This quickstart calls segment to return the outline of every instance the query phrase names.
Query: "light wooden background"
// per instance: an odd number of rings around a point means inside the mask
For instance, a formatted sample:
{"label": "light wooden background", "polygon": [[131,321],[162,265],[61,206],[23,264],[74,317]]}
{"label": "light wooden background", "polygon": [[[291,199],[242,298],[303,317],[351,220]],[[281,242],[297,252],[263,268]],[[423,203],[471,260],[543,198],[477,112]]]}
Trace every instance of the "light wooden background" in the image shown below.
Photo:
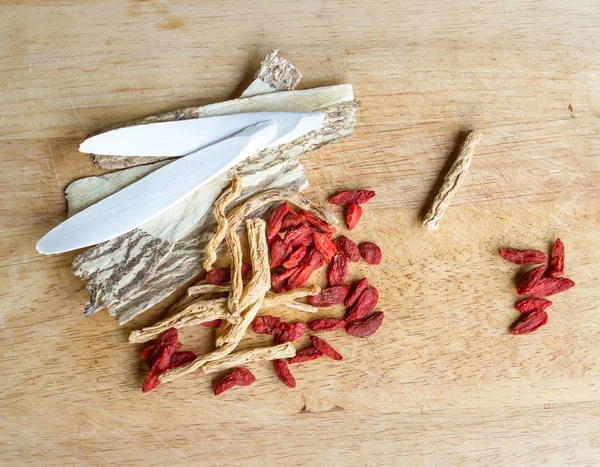
{"label": "light wooden background", "polygon": [[[465,466],[596,465],[600,462],[600,167],[600,4],[586,1],[304,1],[158,1],[4,0],[0,4],[0,465],[367,465]],[[378,241],[386,256],[380,268],[352,265],[353,278],[366,273],[380,289],[385,325],[371,340],[352,339],[343,332],[327,338],[346,356],[343,362],[320,360],[295,369],[299,387],[291,391],[277,381],[269,364],[251,365],[258,383],[215,399],[210,392],[212,379],[198,374],[143,396],[139,390],[144,369],[136,347],[126,343],[127,331],[153,321],[161,310],[150,311],[121,329],[105,313],[86,319],[81,311],[87,297],[82,283],[70,273],[71,254],[43,258],[35,253],[34,242],[66,216],[62,189],[75,178],[100,173],[76,148],[85,135],[105,125],[170,109],[227,99],[247,81],[268,49],[276,47],[305,74],[300,88],[350,82],[362,104],[354,137],[304,157],[314,196],[320,197],[342,188],[362,186],[378,190],[353,238]],[[498,259],[497,246],[547,248],[558,235],[567,247],[567,273],[578,287],[556,298],[547,327],[532,336],[512,337],[506,330],[515,317],[513,277],[518,268]],[[419,218],[462,133],[473,126],[486,133],[465,184],[437,233],[426,232]],[[210,329],[187,329],[182,335],[186,348],[201,351],[210,348]]]}

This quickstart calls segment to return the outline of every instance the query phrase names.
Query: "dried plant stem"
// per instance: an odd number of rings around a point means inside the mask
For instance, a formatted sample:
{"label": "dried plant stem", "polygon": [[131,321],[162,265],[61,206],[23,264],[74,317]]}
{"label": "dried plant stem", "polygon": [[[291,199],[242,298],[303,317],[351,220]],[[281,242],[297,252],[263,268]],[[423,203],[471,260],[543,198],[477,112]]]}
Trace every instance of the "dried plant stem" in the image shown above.
{"label": "dried plant stem", "polygon": [[197,295],[207,294],[214,293],[224,293],[230,291],[230,286],[213,285],[213,284],[206,283],[204,284],[199,284],[192,286],[187,289],[187,297],[193,297]]}
{"label": "dried plant stem", "polygon": [[310,313],[314,313],[318,312],[319,308],[311,305],[299,302],[298,302],[294,300],[289,302],[285,303],[286,306],[302,311]]}
{"label": "dried plant stem", "polygon": [[246,364],[252,362],[264,360],[273,360],[293,357],[296,353],[295,346],[290,342],[273,346],[256,348],[238,351],[230,354],[222,359],[206,363],[203,367],[203,371],[208,374],[223,371],[232,368],[238,367]]}
{"label": "dried plant stem", "polygon": [[231,314],[237,317],[240,313],[240,301],[244,286],[242,275],[242,266],[243,254],[240,239],[235,229],[231,228],[227,230],[226,238],[232,261],[230,271],[231,279],[230,290],[228,298],[228,307]]}

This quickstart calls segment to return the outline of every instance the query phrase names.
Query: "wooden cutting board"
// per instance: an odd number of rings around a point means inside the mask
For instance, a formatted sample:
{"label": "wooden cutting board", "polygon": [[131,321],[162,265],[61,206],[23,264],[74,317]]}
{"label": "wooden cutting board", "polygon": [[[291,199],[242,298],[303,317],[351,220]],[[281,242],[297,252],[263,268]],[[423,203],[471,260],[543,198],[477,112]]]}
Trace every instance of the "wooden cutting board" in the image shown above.
{"label": "wooden cutting board", "polygon": [[[597,465],[600,454],[600,306],[600,80],[600,7],[587,2],[492,0],[485,2],[363,1],[294,2],[254,0],[243,2],[84,1],[52,2],[6,0],[0,6],[0,178],[1,182],[0,267],[0,465],[399,465]],[[65,218],[64,188],[71,180],[100,172],[76,148],[85,135],[105,125],[166,110],[227,99],[244,86],[268,49],[276,47],[304,73],[301,88],[349,82],[362,102],[355,137],[324,148],[303,158],[311,182],[310,195],[320,198],[345,187],[365,187],[377,190],[352,238],[379,242],[385,255],[381,266],[351,265],[352,279],[366,275],[379,288],[386,317],[382,330],[368,340],[352,339],[343,332],[326,337],[345,356],[342,362],[319,360],[294,369],[299,386],[291,391],[278,382],[269,364],[252,364],[258,383],[217,398],[211,395],[212,378],[197,374],[142,396],[140,386],[145,368],[138,356],[140,348],[126,343],[127,332],[157,319],[159,308],[120,328],[104,313],[86,319],[81,312],[87,297],[82,283],[69,270],[74,253],[44,258],[35,253],[35,241]],[[578,286],[555,298],[547,327],[530,336],[512,337],[506,330],[517,317],[513,279],[519,268],[498,258],[498,246],[548,248],[557,236],[566,243],[566,272]],[[485,133],[464,186],[435,234],[422,228],[420,220],[464,133],[474,127]],[[211,329],[186,329],[181,336],[187,348],[202,352],[210,347]],[[299,312],[282,314],[287,318],[309,319]]]}

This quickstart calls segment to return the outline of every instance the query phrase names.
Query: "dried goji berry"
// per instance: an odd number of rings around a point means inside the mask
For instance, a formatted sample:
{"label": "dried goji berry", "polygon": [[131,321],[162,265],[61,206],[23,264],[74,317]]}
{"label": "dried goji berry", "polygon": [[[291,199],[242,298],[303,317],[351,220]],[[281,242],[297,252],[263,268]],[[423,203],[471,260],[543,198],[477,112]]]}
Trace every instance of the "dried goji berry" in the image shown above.
{"label": "dried goji berry", "polygon": [[329,307],[334,305],[343,303],[348,294],[350,290],[351,285],[340,285],[342,286],[337,286],[325,288],[318,294],[313,296],[309,296],[307,300],[312,305],[316,307]]}
{"label": "dried goji berry", "polygon": [[552,305],[552,302],[543,298],[529,298],[522,300],[515,304],[515,309],[523,313],[529,313],[535,311],[543,311],[547,308]]}
{"label": "dried goji berry", "polygon": [[221,326],[223,320],[221,319],[216,319],[214,320],[213,320],[201,323],[202,326],[210,328],[217,328]]}
{"label": "dried goji berry", "polygon": [[345,217],[345,222],[348,230],[353,230],[356,225],[357,225],[359,221],[362,216],[362,208],[357,204],[351,204],[346,208]]}
{"label": "dried goji berry", "polygon": [[338,318],[323,318],[311,321],[308,325],[309,329],[315,332],[334,331],[344,328],[347,324],[345,320]]}
{"label": "dried goji berry", "polygon": [[347,256],[340,253],[336,253],[333,258],[333,259],[329,265],[327,274],[329,286],[334,286],[343,285],[346,279],[348,263]]}
{"label": "dried goji berry", "polygon": [[352,290],[347,297],[344,303],[346,307],[350,307],[355,304],[355,303],[363,292],[369,287],[367,278],[365,277],[358,281]]}
{"label": "dried goji berry", "polygon": [[299,214],[292,210],[290,210],[283,220],[280,232],[286,231],[298,225],[304,221],[304,217],[300,214]]}
{"label": "dried goji berry", "polygon": [[254,383],[256,380],[255,376],[248,370],[242,367],[233,370],[233,372],[226,376],[217,383],[215,385],[213,390],[216,397],[219,395],[235,386],[248,386]]}
{"label": "dried goji berry", "polygon": [[302,260],[306,254],[306,247],[300,246],[290,253],[282,264],[283,268],[289,269],[297,266]]}
{"label": "dried goji berry", "polygon": [[313,345],[311,345],[297,351],[295,356],[289,360],[289,364],[303,363],[304,362],[316,359],[323,356],[323,353],[319,350]]}
{"label": "dried goji berry", "polygon": [[316,336],[312,335],[308,338],[310,338],[312,345],[318,349],[321,353],[335,360],[342,360],[343,358],[333,347],[323,340]]}
{"label": "dried goji berry", "polygon": [[542,252],[538,250],[534,250],[530,249],[522,250],[506,248],[500,248],[499,251],[500,256],[505,259],[515,264],[524,265],[540,264],[546,262],[546,255]]}
{"label": "dried goji berry", "polygon": [[173,327],[168,329],[162,333],[159,339],[156,343],[149,346],[143,349],[140,355],[141,358],[148,361],[149,365],[151,365],[161,348],[165,346],[171,346],[177,344],[178,340],[178,333],[177,329]]}
{"label": "dried goji berry", "polygon": [[335,227],[329,226],[326,222],[310,212],[305,210],[301,210],[301,214],[308,223],[324,232],[329,233],[335,233],[336,230]]}
{"label": "dried goji berry", "polygon": [[337,247],[338,251],[346,255],[350,261],[354,262],[358,262],[361,257],[360,252],[355,242],[346,236],[342,235],[336,239]]}
{"label": "dried goji berry", "polygon": [[336,253],[337,249],[333,242],[331,240],[330,234],[315,232],[314,237],[315,246],[325,259],[326,261],[330,261],[334,254]]}
{"label": "dried goji berry", "polygon": [[284,270],[281,274],[271,274],[271,284],[273,288],[277,293],[281,293],[287,289],[287,281],[290,276],[296,271],[296,268]]}
{"label": "dried goji berry", "polygon": [[276,208],[274,210],[267,220],[267,239],[269,240],[273,239],[282,228],[282,224],[284,217],[288,214],[289,210],[289,204],[287,200]]}
{"label": "dried goji berry", "polygon": [[277,235],[273,240],[270,246],[270,267],[273,268],[281,265],[284,260],[290,253],[292,249],[292,246],[288,244],[282,239]]}
{"label": "dried goji berry", "polygon": [[367,190],[354,190],[352,191],[344,191],[336,194],[329,199],[329,203],[336,205],[343,206],[351,204],[363,204],[367,202],[375,196],[375,191]]}
{"label": "dried goji berry", "polygon": [[321,254],[313,244],[307,251],[305,259],[303,260],[304,264],[310,265],[314,270],[319,269],[323,265],[325,261]]}
{"label": "dried goji berry", "polygon": [[382,258],[382,254],[381,250],[375,243],[371,242],[365,242],[359,245],[359,250],[362,257],[368,264],[372,265],[376,265],[380,264]]}
{"label": "dried goji berry", "polygon": [[565,251],[563,242],[558,238],[553,245],[551,251],[550,255],[550,259],[548,271],[548,275],[551,277],[557,277],[561,276],[564,272],[564,267]]}
{"label": "dried goji berry", "polygon": [[378,301],[379,295],[377,289],[374,287],[368,287],[359,297],[353,306],[348,309],[346,317],[347,322],[358,320],[366,316],[373,311]]}
{"label": "dried goji berry", "polygon": [[314,270],[310,264],[301,264],[294,269],[288,280],[286,290],[291,290],[303,286],[310,277],[310,276]]}
{"label": "dried goji berry", "polygon": [[275,340],[276,344],[295,341],[304,335],[307,327],[305,323],[299,322],[281,322],[278,326],[275,335]]}
{"label": "dried goji berry", "polygon": [[[230,282],[230,267],[225,267],[223,268],[214,268],[210,270],[207,274],[205,279],[209,284],[218,285],[224,285]],[[241,268],[243,277],[253,270],[251,266],[252,265],[244,263]]]}
{"label": "dried goji berry", "polygon": [[300,224],[287,231],[284,239],[285,243],[289,245],[293,245],[296,240],[305,238],[309,235],[312,239],[312,233],[307,223],[305,222]]}
{"label": "dried goji berry", "polygon": [[178,352],[172,355],[169,365],[168,370],[172,369],[194,361],[197,357],[196,353],[189,351],[184,351]]}
{"label": "dried goji berry", "polygon": [[181,343],[177,341],[178,334],[176,328],[171,328],[162,335],[153,351],[146,355],[149,363],[149,369],[142,385],[142,392],[147,392],[153,389],[159,385],[158,376],[169,369],[171,358],[181,347]]}
{"label": "dried goji berry", "polygon": [[280,318],[271,316],[259,316],[254,320],[253,325],[253,331],[258,334],[266,334],[273,335],[278,332],[278,327],[281,321]]}
{"label": "dried goji berry", "polygon": [[368,337],[374,334],[379,328],[383,322],[384,314],[383,312],[376,312],[366,318],[350,323],[346,326],[346,330],[348,334],[352,336],[361,338]]}
{"label": "dried goji berry", "polygon": [[290,388],[296,388],[296,383],[295,379],[289,369],[288,363],[284,360],[278,359],[273,361],[274,369],[279,379]]}
{"label": "dried goji berry", "polygon": [[536,283],[540,280],[544,273],[547,268],[543,265],[531,269],[524,274],[518,284],[517,289],[517,295],[531,294],[531,290]]}
{"label": "dried goji berry", "polygon": [[565,278],[542,278],[529,289],[529,294],[534,295],[540,297],[544,297],[560,293],[565,291],[575,286],[575,283],[571,279]]}
{"label": "dried goji berry", "polygon": [[514,335],[524,334],[528,334],[536,330],[547,323],[548,319],[548,315],[544,310],[539,310],[529,313],[523,314],[517,322],[513,326],[510,332]]}

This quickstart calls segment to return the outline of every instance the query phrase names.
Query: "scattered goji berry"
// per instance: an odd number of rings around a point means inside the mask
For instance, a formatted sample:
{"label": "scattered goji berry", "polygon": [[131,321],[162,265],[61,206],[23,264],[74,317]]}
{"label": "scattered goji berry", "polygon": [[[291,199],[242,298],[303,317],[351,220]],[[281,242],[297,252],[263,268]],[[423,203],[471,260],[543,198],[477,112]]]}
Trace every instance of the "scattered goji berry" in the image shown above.
{"label": "scattered goji berry", "polygon": [[359,221],[362,216],[362,208],[357,204],[351,204],[346,208],[345,217],[345,222],[348,230],[353,230],[356,225],[357,225]]}
{"label": "scattered goji berry", "polygon": [[365,242],[359,245],[359,250],[362,257],[368,264],[372,265],[376,265],[380,264],[382,258],[382,254],[381,250],[375,243],[371,242]]}
{"label": "scattered goji berry", "polygon": [[[214,268],[210,270],[207,274],[205,279],[209,284],[218,285],[224,285],[230,282],[231,276],[229,267],[225,267],[223,268]],[[241,268],[243,277],[252,271],[251,264],[243,263]]]}
{"label": "scattered goji berry", "polygon": [[534,250],[530,249],[523,250],[506,248],[500,248],[499,251],[500,256],[505,259],[515,264],[524,265],[529,265],[545,263],[546,261],[546,255],[542,252],[538,250]]}
{"label": "scattered goji berry", "polygon": [[547,308],[552,305],[552,302],[543,298],[529,298],[522,300],[515,304],[515,308],[522,313],[529,313],[535,311],[543,311]]}
{"label": "scattered goji berry", "polygon": [[304,335],[307,327],[305,323],[299,322],[293,322],[289,323],[285,322],[281,322],[278,326],[275,335],[275,340],[276,344],[295,341]]}
{"label": "scattered goji berry", "polygon": [[313,346],[319,350],[323,354],[335,360],[342,360],[343,358],[333,347],[323,340],[316,336],[312,335],[309,337]]}
{"label": "scattered goji berry", "polygon": [[274,209],[272,213],[267,220],[267,239],[270,240],[274,238],[280,231],[282,227],[282,223],[284,218],[289,212],[289,204],[287,200]]}
{"label": "scattered goji berry", "polygon": [[168,369],[170,370],[191,362],[195,360],[197,356],[194,352],[188,351],[183,351],[181,352],[177,352],[172,355],[169,365]]}
{"label": "scattered goji berry", "polygon": [[293,245],[296,240],[306,238],[309,234],[312,239],[312,233],[307,223],[304,222],[292,228],[286,232],[284,239],[285,243],[289,245]]}
{"label": "scattered goji berry", "polygon": [[289,368],[288,364],[285,360],[277,359],[273,361],[274,369],[279,379],[290,388],[296,388],[296,382]]}
{"label": "scattered goji berry", "polygon": [[266,334],[273,335],[278,332],[278,327],[281,321],[280,318],[271,316],[259,316],[254,320],[253,325],[253,331],[258,334]]}
{"label": "scattered goji berry", "polygon": [[355,304],[355,303],[363,292],[369,287],[368,281],[366,276],[358,281],[352,290],[347,297],[344,303],[346,307],[350,307]]}
{"label": "scattered goji berry", "polygon": [[355,321],[363,318],[372,312],[377,304],[379,297],[378,290],[374,287],[368,287],[359,297],[353,306],[348,309],[346,317],[346,321],[349,322]]}
{"label": "scattered goji berry", "polygon": [[564,272],[564,267],[565,251],[563,242],[558,238],[553,245],[551,251],[550,255],[550,259],[548,271],[548,275],[555,278],[561,276]]}
{"label": "scattered goji berry", "polygon": [[323,356],[323,353],[319,350],[313,345],[311,345],[297,351],[295,356],[289,360],[289,364],[303,363],[304,362],[316,359]]}
{"label": "scattered goji berry", "polygon": [[158,376],[168,370],[172,357],[181,347],[181,343],[178,342],[178,333],[176,328],[169,328],[160,338],[154,349],[146,354],[149,365],[149,369],[142,385],[142,392],[147,392],[157,387],[159,384]]}
{"label": "scattered goji berry", "polygon": [[284,260],[290,253],[292,249],[291,245],[288,244],[282,239],[277,235],[272,241],[270,247],[270,267],[273,268],[281,265]]}
{"label": "scattered goji berry", "polygon": [[547,268],[543,265],[534,268],[526,272],[522,277],[517,287],[517,294],[520,295],[530,294],[533,287],[542,277],[546,269]]}
{"label": "scattered goji berry", "polygon": [[296,268],[292,269],[288,269],[279,274],[271,274],[271,283],[272,287],[277,293],[281,293],[287,289],[287,281],[290,276],[296,271]]}
{"label": "scattered goji berry", "polygon": [[326,222],[310,212],[305,210],[301,210],[301,214],[304,218],[309,224],[326,233],[335,233],[336,230],[335,227],[329,226]]}
{"label": "scattered goji berry", "polygon": [[367,202],[372,199],[376,195],[375,191],[367,190],[355,190],[351,191],[344,191],[336,194],[329,199],[329,203],[340,206],[343,206],[351,204],[363,204]]}
{"label": "scattered goji berry", "polygon": [[305,234],[293,240],[290,244],[291,245],[293,249],[297,248],[301,246],[308,248],[310,246],[314,243],[314,236],[312,231],[310,231]]}
{"label": "scattered goji berry", "polygon": [[523,314],[517,322],[513,326],[510,332],[514,335],[524,334],[528,334],[536,330],[547,323],[548,319],[548,315],[545,311],[541,310],[537,310],[530,313]]}
{"label": "scattered goji berry", "polygon": [[308,325],[309,329],[315,332],[334,331],[344,328],[347,324],[345,320],[338,318],[322,318],[311,321]]}
{"label": "scattered goji berry", "polygon": [[361,338],[368,337],[374,334],[379,328],[383,322],[384,314],[383,312],[376,312],[366,318],[350,323],[346,326],[346,330],[348,334],[352,336]]}
{"label": "scattered goji berry", "polygon": [[216,319],[214,320],[213,320],[201,323],[202,326],[210,328],[217,328],[221,326],[223,320],[221,319]]}
{"label": "scattered goji berry", "polygon": [[361,257],[360,252],[355,242],[346,236],[342,235],[336,239],[337,248],[339,252],[346,255],[350,261],[354,262],[358,262]]}
{"label": "scattered goji berry", "polygon": [[540,297],[544,297],[560,293],[565,291],[575,286],[575,283],[571,279],[565,278],[542,278],[534,284],[529,291],[529,294],[534,295]]}
{"label": "scattered goji berry", "polygon": [[307,251],[306,257],[303,262],[311,266],[314,270],[318,269],[323,265],[325,261],[321,254],[313,244]]}
{"label": "scattered goji berry", "polygon": [[315,232],[314,235],[314,239],[315,245],[317,249],[322,255],[326,261],[330,261],[336,252],[337,248],[331,240],[331,234]]}
{"label": "scattered goji berry", "polygon": [[312,306],[319,307],[329,307],[338,304],[342,304],[347,296],[350,290],[351,285],[340,285],[342,286],[337,286],[325,288],[318,294],[313,296],[309,296],[307,300]]}
{"label": "scattered goji berry", "polygon": [[347,256],[340,253],[336,253],[333,258],[333,259],[329,265],[327,274],[329,286],[334,286],[343,285],[346,279],[347,272],[348,262]]}
{"label": "scattered goji berry", "polygon": [[290,253],[282,264],[283,268],[289,269],[297,266],[302,260],[306,254],[306,247],[300,246]]}
{"label": "scattered goji berry", "polygon": [[303,286],[310,277],[310,276],[314,270],[310,264],[301,264],[294,269],[288,280],[286,290],[291,290]]}
{"label": "scattered goji berry", "polygon": [[290,210],[283,220],[280,232],[286,231],[298,225],[304,221],[304,217],[300,214],[299,214],[292,210]]}
{"label": "scattered goji berry", "polygon": [[242,367],[235,369],[229,374],[216,383],[213,390],[216,397],[219,395],[235,386],[248,386],[254,383],[256,380],[255,376],[248,370]]}
{"label": "scattered goji berry", "polygon": [[171,346],[177,344],[178,340],[178,333],[177,329],[173,327],[166,330],[162,334],[157,342],[143,349],[140,355],[141,358],[148,361],[149,365],[151,365],[161,348],[165,346]]}

